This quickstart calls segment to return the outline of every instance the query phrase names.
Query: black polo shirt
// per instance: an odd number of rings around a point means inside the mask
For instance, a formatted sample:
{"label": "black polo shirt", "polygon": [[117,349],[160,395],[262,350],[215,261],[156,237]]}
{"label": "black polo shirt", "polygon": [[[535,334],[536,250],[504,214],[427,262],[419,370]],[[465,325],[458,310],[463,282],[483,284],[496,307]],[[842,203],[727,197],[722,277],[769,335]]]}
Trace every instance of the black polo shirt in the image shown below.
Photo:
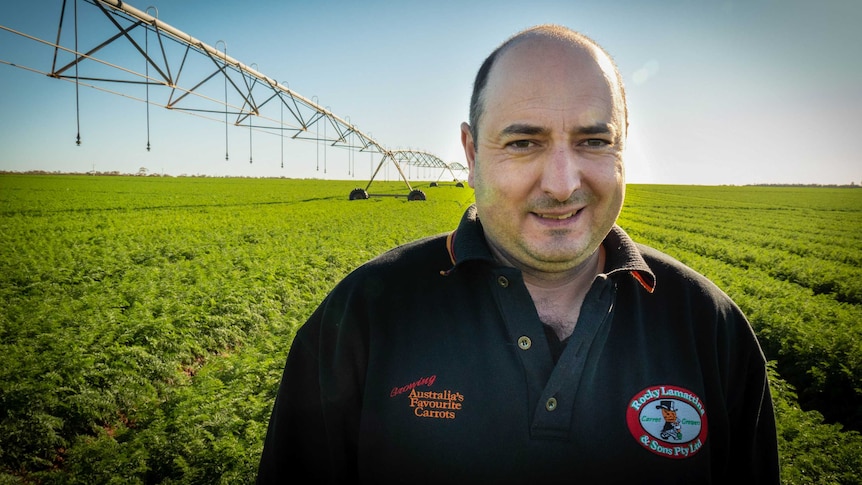
{"label": "black polo shirt", "polygon": [[635,243],[616,225],[603,242],[606,252],[605,272],[597,276],[585,300],[576,327],[556,358],[519,270],[499,265],[489,251],[474,207],[469,208],[455,232],[428,238],[391,250],[355,270],[336,286],[295,336],[273,411],[260,465],[258,483],[279,483],[302,474],[333,483],[536,483],[547,479],[589,483],[778,483],[777,444],[763,355],[745,316],[723,292],[700,275],[664,254]]}

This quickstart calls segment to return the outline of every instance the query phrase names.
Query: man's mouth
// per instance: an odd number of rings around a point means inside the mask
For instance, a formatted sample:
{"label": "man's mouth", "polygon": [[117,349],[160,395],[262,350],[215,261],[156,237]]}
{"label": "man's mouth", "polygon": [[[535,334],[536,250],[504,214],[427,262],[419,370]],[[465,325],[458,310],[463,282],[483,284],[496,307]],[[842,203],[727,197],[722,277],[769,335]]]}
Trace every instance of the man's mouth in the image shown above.
{"label": "man's mouth", "polygon": [[573,210],[566,212],[555,211],[546,209],[542,211],[535,211],[532,213],[541,219],[552,221],[564,221],[572,218],[578,216],[582,212],[583,208],[578,208]]}
{"label": "man's mouth", "polygon": [[537,215],[541,218],[545,219],[562,220],[567,219],[574,216],[576,212],[568,212],[568,213],[556,215],[554,214],[544,214],[538,213]]}

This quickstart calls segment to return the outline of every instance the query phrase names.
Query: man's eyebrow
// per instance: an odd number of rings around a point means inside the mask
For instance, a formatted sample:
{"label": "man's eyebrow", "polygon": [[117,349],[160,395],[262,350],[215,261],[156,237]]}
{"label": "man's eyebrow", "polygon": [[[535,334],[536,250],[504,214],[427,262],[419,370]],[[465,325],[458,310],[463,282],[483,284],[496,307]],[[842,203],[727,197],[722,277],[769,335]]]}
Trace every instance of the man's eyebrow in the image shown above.
{"label": "man's eyebrow", "polygon": [[[523,123],[516,123],[506,126],[500,133],[501,136],[516,135],[541,135],[549,133],[549,130],[540,126]],[[582,126],[572,130],[573,133],[581,135],[610,134],[617,134],[616,128],[613,124],[607,123],[597,123],[592,125]]]}
{"label": "man's eyebrow", "polygon": [[514,135],[538,135],[547,134],[550,130],[539,126],[520,123],[516,123],[506,126],[500,133],[501,136]]}
{"label": "man's eyebrow", "polygon": [[575,130],[574,129],[575,133],[586,135],[599,134],[616,134],[616,129],[614,125],[607,123],[597,123],[593,125],[585,126],[581,127]]}

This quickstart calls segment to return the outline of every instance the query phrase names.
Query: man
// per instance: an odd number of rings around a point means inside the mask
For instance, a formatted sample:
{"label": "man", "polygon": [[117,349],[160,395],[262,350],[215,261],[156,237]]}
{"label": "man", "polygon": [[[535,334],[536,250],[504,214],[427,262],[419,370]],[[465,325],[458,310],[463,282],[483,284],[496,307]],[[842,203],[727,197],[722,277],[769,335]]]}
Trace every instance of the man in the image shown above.
{"label": "man", "polygon": [[[664,254],[634,243],[615,223],[625,196],[623,157],[627,126],[624,90],[615,64],[595,42],[566,28],[544,25],[521,32],[500,46],[481,66],[474,85],[469,124],[462,124],[461,134],[476,200],[452,234],[427,238],[385,253],[344,278],[298,332],[290,350],[261,459],[258,483],[275,483],[306,475],[316,482],[347,483],[559,483],[779,483],[776,435],[763,354],[744,315],[724,293],[703,277]],[[664,430],[670,410],[674,413],[673,433]]]}

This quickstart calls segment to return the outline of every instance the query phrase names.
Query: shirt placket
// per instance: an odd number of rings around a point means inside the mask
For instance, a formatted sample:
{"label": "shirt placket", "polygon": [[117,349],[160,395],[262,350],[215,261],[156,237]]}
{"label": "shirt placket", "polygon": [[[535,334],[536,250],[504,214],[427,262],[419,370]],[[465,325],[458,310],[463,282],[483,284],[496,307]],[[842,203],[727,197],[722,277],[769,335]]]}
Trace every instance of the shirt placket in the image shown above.
{"label": "shirt placket", "polygon": [[571,429],[575,397],[578,391],[578,386],[591,349],[595,346],[602,346],[607,336],[614,297],[614,284],[606,275],[598,275],[584,300],[576,326],[558,362],[554,365],[541,322],[538,318],[528,292],[517,272],[499,270],[495,275],[496,280],[494,292],[509,333],[509,337],[517,344],[527,380],[529,407],[533,417],[530,426],[531,437],[535,439],[567,439]]}

